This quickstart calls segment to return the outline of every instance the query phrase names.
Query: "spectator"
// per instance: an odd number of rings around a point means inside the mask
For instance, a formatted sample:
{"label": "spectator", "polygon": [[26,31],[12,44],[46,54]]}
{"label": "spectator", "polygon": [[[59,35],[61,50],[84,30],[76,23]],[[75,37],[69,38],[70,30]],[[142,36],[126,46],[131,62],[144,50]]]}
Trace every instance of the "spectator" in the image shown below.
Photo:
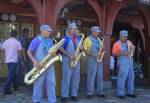
{"label": "spectator", "polygon": [[10,87],[13,82],[13,86],[16,91],[18,87],[17,81],[18,82],[16,78],[17,78],[17,72],[16,74],[18,59],[18,55],[21,59],[21,54],[22,48],[21,43],[16,39],[17,35],[17,31],[16,30],[12,30],[11,33],[10,38],[9,38],[6,40],[4,42],[2,46],[2,52],[4,53],[5,63],[7,64],[8,70],[8,77],[5,83],[4,82],[3,93],[4,95],[11,94],[13,93],[10,91]]}
{"label": "spectator", "polygon": [[[27,51],[30,44],[30,39],[29,39],[29,29],[26,28],[23,29],[23,34],[18,39],[20,41],[23,49],[24,64],[26,64],[24,65],[24,69],[26,69],[24,71],[26,75],[26,73],[28,73],[29,71],[32,68],[30,62],[31,62],[27,54]],[[22,67],[20,62],[19,62],[17,67],[18,67],[18,70],[20,70],[21,67]],[[20,61],[20,60],[19,61]]]}

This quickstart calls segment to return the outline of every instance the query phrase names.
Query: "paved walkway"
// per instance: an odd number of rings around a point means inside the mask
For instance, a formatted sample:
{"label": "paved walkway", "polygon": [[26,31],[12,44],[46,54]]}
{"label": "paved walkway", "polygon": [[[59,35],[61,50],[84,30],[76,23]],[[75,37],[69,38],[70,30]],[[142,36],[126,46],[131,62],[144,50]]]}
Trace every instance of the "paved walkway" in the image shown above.
{"label": "paved walkway", "polygon": [[[107,89],[106,92],[106,98],[104,99],[97,97],[96,96],[91,99],[87,99],[85,95],[85,90],[84,92],[80,92],[79,94],[80,96],[78,97],[80,97],[78,102],[75,103],[150,103],[150,89],[141,88],[137,88],[136,91],[136,92],[138,96],[138,97],[134,99],[132,98],[126,97],[126,99],[122,100],[118,99],[116,95],[116,89]],[[2,95],[2,90],[0,90],[0,103],[32,103],[32,88],[28,89],[30,88],[24,87],[20,87],[18,91],[12,93],[14,94],[10,95],[5,95],[7,96]],[[60,101],[60,97],[57,98],[58,102],[56,103],[61,103]],[[44,103],[47,103],[46,98],[44,99]],[[69,101],[69,103],[74,103],[70,101]],[[1,86],[0,86],[1,89],[3,87]],[[81,89],[80,91],[82,91]]]}

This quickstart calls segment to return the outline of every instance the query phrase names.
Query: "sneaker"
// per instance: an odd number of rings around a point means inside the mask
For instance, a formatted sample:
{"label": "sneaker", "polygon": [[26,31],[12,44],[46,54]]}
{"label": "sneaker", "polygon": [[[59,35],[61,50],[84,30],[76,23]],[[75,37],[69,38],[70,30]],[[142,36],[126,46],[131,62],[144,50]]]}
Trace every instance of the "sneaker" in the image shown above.
{"label": "sneaker", "polygon": [[114,79],[118,79],[118,77],[116,76],[111,76],[112,81]]}
{"label": "sneaker", "polygon": [[14,87],[14,91],[18,91],[18,87]]}
{"label": "sneaker", "polygon": [[87,95],[87,98],[90,99],[94,96],[92,95]]}
{"label": "sneaker", "polygon": [[103,94],[99,95],[97,95],[98,97],[105,98],[105,95]]}
{"label": "sneaker", "polygon": [[79,101],[78,100],[77,96],[71,96],[71,100],[75,102]]}
{"label": "sneaker", "polygon": [[67,101],[67,97],[62,97],[61,100],[62,103],[66,103]]}
{"label": "sneaker", "polygon": [[11,95],[13,93],[11,92],[5,92],[7,93],[3,93],[3,95]]}
{"label": "sneaker", "polygon": [[125,99],[125,96],[118,96],[119,99]]}
{"label": "sneaker", "polygon": [[134,98],[138,97],[134,94],[127,94],[128,97]]}

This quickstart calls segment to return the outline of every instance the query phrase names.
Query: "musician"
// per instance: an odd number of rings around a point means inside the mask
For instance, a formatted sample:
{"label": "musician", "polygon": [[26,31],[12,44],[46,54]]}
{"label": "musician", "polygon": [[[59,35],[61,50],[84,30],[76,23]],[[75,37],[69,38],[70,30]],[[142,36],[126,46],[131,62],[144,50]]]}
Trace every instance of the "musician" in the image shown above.
{"label": "musician", "polygon": [[[95,79],[97,79],[96,81],[97,83],[97,96],[100,97],[104,98],[105,94],[104,96],[103,83],[103,61],[101,62],[97,62],[97,58],[99,49],[101,48],[100,41],[97,39],[100,37],[98,37],[101,31],[99,27],[98,26],[94,26],[92,27],[91,28],[91,35],[86,38],[83,45],[84,45],[84,50],[85,50],[88,57],[88,64],[87,79],[87,96],[88,98],[92,98],[94,94],[94,89]],[[96,77],[97,74],[97,78]]]}
{"label": "musician", "polygon": [[118,75],[118,84],[117,82],[118,88],[118,96],[120,99],[124,99],[125,95],[124,91],[126,82],[127,80],[127,92],[128,92],[127,96],[132,97],[134,97],[135,99],[136,96],[134,92],[134,74],[133,61],[133,57],[129,57],[129,48],[131,48],[135,49],[135,47],[132,43],[131,41],[127,40],[128,36],[128,31],[126,30],[121,30],[120,33],[120,40],[119,40],[113,45],[113,49],[112,52],[114,56],[118,57],[117,63],[118,65],[119,70]]}
{"label": "musician", "polygon": [[[61,96],[62,96],[61,101],[64,103],[68,101],[69,88],[71,91],[71,100],[76,101],[74,102],[78,101],[78,91],[80,79],[80,62],[79,60],[77,64],[74,68],[70,66],[71,59],[75,57],[74,54],[79,44],[80,40],[80,36],[77,35],[78,31],[77,29],[78,29],[76,25],[76,23],[72,23],[68,24],[67,32],[65,33],[67,33],[64,37],[65,41],[62,48],[60,50],[63,54],[62,72],[62,79]],[[71,84],[71,88],[70,86]]]}
{"label": "musician", "polygon": [[[31,43],[28,49],[27,53],[30,59],[32,60],[34,67],[39,67],[39,62],[48,54],[48,50],[53,46],[53,39],[49,36],[52,36],[52,32],[53,30],[47,25],[42,25],[41,27],[40,25],[40,30],[41,34],[34,38]],[[47,71],[34,82],[33,91],[33,102],[36,103],[41,103],[43,102],[42,95],[42,85],[45,80],[46,83],[46,87],[48,99],[48,103],[54,103],[56,102],[55,87],[55,76],[54,65],[52,65]]]}

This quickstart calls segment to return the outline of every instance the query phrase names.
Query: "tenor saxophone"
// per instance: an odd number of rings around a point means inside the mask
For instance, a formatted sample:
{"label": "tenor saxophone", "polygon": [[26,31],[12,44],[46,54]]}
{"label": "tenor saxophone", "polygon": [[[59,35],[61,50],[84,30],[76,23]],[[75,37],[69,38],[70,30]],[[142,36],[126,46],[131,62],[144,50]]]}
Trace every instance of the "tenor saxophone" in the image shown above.
{"label": "tenor saxophone", "polygon": [[98,51],[97,62],[102,62],[105,52],[103,49],[104,45],[104,39],[103,36],[101,41],[99,37],[98,39],[100,44],[100,47]]}
{"label": "tenor saxophone", "polygon": [[85,55],[83,51],[81,52],[80,53],[80,49],[82,45],[84,38],[84,34],[78,34],[82,36],[82,37],[76,50],[74,54],[74,58],[72,58],[70,62],[70,66],[74,68],[74,66],[75,68],[82,54]]}
{"label": "tenor saxophone", "polygon": [[42,59],[42,62],[41,60],[39,64],[41,65],[39,67],[35,67],[29,72],[25,75],[24,82],[29,85],[33,84],[35,80],[37,80],[49,67],[57,61],[59,60],[62,61],[62,57],[59,53],[58,55],[57,52],[59,48],[64,42],[66,40],[63,39],[57,43],[51,48],[49,49],[48,54],[45,58]]}

